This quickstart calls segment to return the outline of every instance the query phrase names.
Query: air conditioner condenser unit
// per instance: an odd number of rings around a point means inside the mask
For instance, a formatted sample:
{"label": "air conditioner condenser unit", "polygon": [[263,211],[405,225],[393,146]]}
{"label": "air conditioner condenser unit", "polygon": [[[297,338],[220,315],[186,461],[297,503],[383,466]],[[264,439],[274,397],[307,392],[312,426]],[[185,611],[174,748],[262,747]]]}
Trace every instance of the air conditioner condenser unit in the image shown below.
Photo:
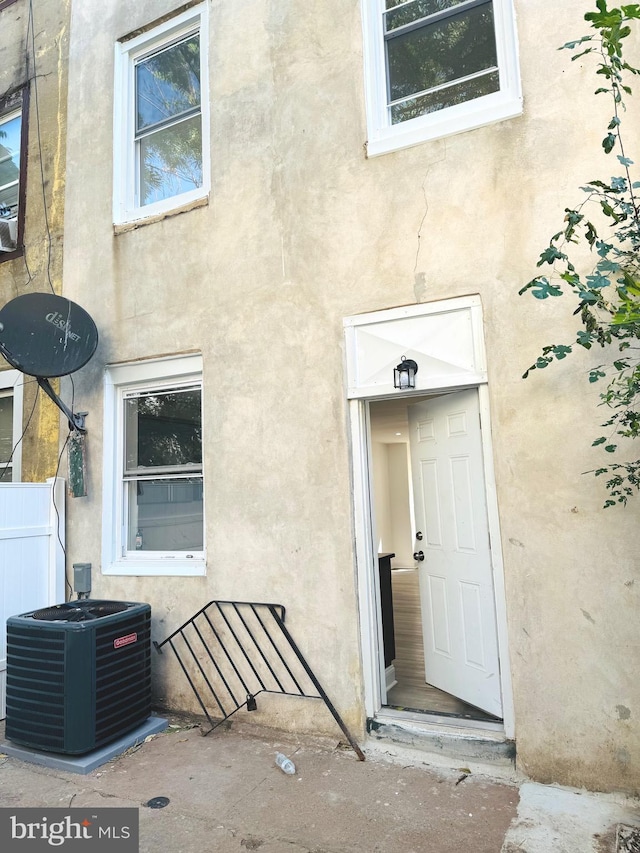
{"label": "air conditioner condenser unit", "polygon": [[7,638],[6,737],[15,743],[45,751],[72,754],[83,754],[113,741],[145,722],[151,713],[151,646],[150,637],[151,609],[149,604],[86,599],[67,603],[7,618]]}

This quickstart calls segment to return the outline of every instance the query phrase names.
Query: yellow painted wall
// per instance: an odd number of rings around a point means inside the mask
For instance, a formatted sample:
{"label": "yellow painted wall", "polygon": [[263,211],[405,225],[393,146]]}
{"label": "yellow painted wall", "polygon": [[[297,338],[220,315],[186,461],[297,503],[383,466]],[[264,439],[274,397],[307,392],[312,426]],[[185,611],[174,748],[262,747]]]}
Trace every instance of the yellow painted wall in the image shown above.
{"label": "yellow painted wall", "polygon": [[[0,306],[22,294],[34,292],[62,292],[62,246],[63,240],[66,140],[67,60],[69,30],[70,0],[34,0],[30,7],[28,0],[17,0],[0,12],[0,98],[26,84],[30,85],[29,134],[27,164],[27,197],[23,257],[7,260],[0,252]],[[56,473],[59,453],[60,419],[58,409],[41,393],[36,396],[35,382],[26,376],[24,391],[24,423],[26,430],[22,444],[22,480],[30,482],[41,482]]]}

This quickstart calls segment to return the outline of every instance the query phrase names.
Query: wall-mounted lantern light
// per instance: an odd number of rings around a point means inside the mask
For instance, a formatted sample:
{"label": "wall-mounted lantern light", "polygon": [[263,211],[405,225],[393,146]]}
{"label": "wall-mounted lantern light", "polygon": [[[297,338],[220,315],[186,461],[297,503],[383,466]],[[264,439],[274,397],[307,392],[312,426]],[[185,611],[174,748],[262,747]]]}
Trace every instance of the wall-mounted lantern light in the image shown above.
{"label": "wall-mounted lantern light", "polygon": [[394,370],[394,387],[402,390],[415,388],[415,376],[418,371],[418,364],[413,360],[402,356],[401,361]]}

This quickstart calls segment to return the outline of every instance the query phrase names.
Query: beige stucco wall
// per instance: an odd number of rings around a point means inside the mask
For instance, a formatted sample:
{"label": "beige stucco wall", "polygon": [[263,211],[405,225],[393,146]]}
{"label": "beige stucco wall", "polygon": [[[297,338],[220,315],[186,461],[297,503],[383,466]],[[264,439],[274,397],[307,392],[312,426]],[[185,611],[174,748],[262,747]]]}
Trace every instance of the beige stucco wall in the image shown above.
{"label": "beige stucco wall", "polygon": [[[584,1],[516,3],[525,107],[520,118],[372,159],[366,159],[360,4],[356,1],[213,0],[210,23],[212,193],[209,205],[114,237],[111,209],[112,181],[113,47],[116,39],[176,8],[170,0],[148,0],[135,4],[76,0],[72,11],[64,291],[93,315],[101,334],[97,355],[75,378],[76,409],[88,409],[88,497],[69,501],[68,560],[94,563],[94,596],[150,601],[158,640],[212,598],[283,601],[290,627],[347,723],[360,734],[364,727],[356,584],[350,449],[345,387],[342,317],[477,292],[483,301],[498,496],[504,551],[510,655],[519,764],[533,778],[601,789],[640,789],[640,687],[635,671],[638,655],[637,506],[604,512],[602,490],[582,472],[598,464],[589,443],[598,433],[597,390],[587,384],[584,371],[594,360],[581,354],[524,382],[519,378],[544,343],[564,340],[573,328],[570,314],[516,293],[534,273],[538,253],[562,223],[564,205],[580,198],[579,184],[612,168],[598,152],[602,130],[586,120],[601,110],[590,94],[597,84],[556,45],[583,33]],[[100,576],[102,381],[104,364],[195,350],[204,354],[207,578],[119,578]],[[326,712],[312,703],[295,703],[259,718],[318,731],[334,730]],[[186,688],[164,660],[154,661],[157,693],[171,705],[196,710]]]}
{"label": "beige stucco wall", "polygon": [[[28,0],[18,0],[0,11],[0,99],[26,85],[30,88],[28,154],[26,163],[20,165],[27,170],[26,212],[23,256],[9,260],[0,253],[0,305],[24,293],[54,291],[60,294],[62,286],[62,257],[66,139],[67,60],[70,8],[70,0],[34,0],[31,14]],[[59,411],[43,393],[36,398],[35,383],[27,379],[24,388],[24,421],[26,430],[22,444],[22,480],[40,483],[55,474],[58,461]],[[0,358],[3,369],[9,366]]]}

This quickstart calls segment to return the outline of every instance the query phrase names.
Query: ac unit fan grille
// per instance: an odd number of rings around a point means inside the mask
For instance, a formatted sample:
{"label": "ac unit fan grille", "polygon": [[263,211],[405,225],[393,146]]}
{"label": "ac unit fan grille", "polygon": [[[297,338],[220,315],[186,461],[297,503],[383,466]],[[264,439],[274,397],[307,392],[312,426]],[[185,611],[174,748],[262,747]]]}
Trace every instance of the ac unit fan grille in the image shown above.
{"label": "ac unit fan grille", "polygon": [[55,629],[39,631],[36,638],[29,629],[13,626],[7,630],[7,687],[6,710],[7,717],[6,732],[7,737],[22,740],[28,738],[36,725],[43,748],[54,750],[63,748],[64,742],[63,721],[64,717],[65,661],[65,638],[63,632]]}
{"label": "ac unit fan grille", "polygon": [[[116,734],[133,728],[149,717],[151,706],[150,639],[150,611],[118,621],[117,625],[97,626],[96,634],[96,745],[110,740]],[[116,640],[136,635],[136,641],[116,648]]]}
{"label": "ac unit fan grille", "polygon": [[38,610],[31,613],[31,618],[44,621],[85,621],[122,612],[127,609],[127,605],[120,602],[79,602],[71,604],[64,604]]}

